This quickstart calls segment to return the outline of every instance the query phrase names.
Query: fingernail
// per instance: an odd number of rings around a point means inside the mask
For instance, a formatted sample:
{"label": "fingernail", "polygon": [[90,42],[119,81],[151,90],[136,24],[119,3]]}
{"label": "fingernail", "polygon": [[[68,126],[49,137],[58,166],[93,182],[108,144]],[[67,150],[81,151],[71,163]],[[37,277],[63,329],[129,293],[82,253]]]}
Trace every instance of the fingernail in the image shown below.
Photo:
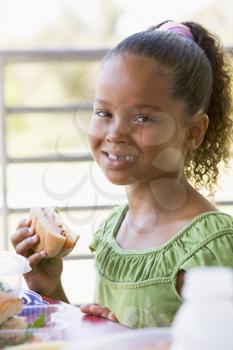
{"label": "fingernail", "polygon": [[45,251],[41,251],[40,254],[40,256],[44,258],[45,256],[46,258],[46,252]]}
{"label": "fingernail", "polygon": [[33,233],[33,228],[30,227],[28,230],[28,233],[31,234]]}
{"label": "fingernail", "polygon": [[110,312],[108,316],[109,319],[113,321],[115,321],[115,319],[116,319],[114,314],[112,313],[114,312]]}

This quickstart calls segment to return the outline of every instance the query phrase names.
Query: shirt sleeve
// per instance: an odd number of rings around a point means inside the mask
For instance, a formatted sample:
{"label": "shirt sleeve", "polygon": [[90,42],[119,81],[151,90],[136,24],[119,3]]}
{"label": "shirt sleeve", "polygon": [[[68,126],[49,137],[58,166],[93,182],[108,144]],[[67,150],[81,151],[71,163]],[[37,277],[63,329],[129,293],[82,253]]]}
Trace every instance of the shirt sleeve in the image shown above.
{"label": "shirt sleeve", "polygon": [[192,252],[189,257],[187,257],[185,261],[181,264],[180,269],[184,270],[188,270],[194,267],[203,266],[220,266],[233,268],[233,230],[229,230],[228,232],[220,232],[217,238],[215,238],[206,243]]}
{"label": "shirt sleeve", "polygon": [[92,253],[96,251],[97,248],[101,237],[101,233],[105,225],[105,221],[107,220],[104,220],[100,225],[96,232],[94,234],[92,238],[92,240],[90,244],[89,243],[89,248]]}
{"label": "shirt sleeve", "polygon": [[90,244],[89,243],[89,248],[91,252],[95,252],[97,249],[100,242],[108,231],[111,226],[112,228],[113,223],[115,219],[116,214],[118,213],[118,208],[120,207],[115,207],[108,216],[107,218],[102,221],[99,227],[95,232],[92,238],[92,240]]}

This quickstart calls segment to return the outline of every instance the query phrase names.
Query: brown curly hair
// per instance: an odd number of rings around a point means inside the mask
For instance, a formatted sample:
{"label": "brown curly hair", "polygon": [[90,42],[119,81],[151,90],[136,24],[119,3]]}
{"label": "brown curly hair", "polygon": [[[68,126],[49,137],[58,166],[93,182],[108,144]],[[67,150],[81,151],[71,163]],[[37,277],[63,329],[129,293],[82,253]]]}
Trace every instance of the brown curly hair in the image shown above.
{"label": "brown curly hair", "polygon": [[184,171],[187,178],[198,189],[204,188],[208,190],[210,194],[213,194],[219,175],[219,166],[221,162],[226,166],[230,157],[230,151],[233,134],[233,122],[231,118],[232,106],[232,93],[231,89],[232,69],[230,62],[224,49],[221,44],[220,40],[199,24],[192,22],[183,22],[181,23],[189,27],[195,40],[186,39],[178,35],[172,31],[157,30],[164,22],[143,31],[135,34],[128,37],[121,42],[106,55],[105,61],[113,56],[119,56],[126,53],[139,55],[151,58],[168,68],[172,75],[173,85],[173,96],[186,102],[186,113],[191,116],[201,110],[209,116],[209,125],[201,146],[196,150],[190,153],[186,159]]}
{"label": "brown curly hair", "polygon": [[190,22],[182,22],[190,28],[196,43],[203,49],[211,64],[212,68],[213,80],[212,91],[206,111],[209,117],[209,125],[203,141],[200,147],[194,152],[190,154],[187,160],[185,170],[187,177],[192,180],[198,188],[206,186],[212,193],[217,182],[219,174],[218,167],[221,161],[226,166],[229,160],[233,135],[233,123],[231,118],[232,106],[232,68],[229,60],[219,38],[210,33],[204,28],[196,23]]}

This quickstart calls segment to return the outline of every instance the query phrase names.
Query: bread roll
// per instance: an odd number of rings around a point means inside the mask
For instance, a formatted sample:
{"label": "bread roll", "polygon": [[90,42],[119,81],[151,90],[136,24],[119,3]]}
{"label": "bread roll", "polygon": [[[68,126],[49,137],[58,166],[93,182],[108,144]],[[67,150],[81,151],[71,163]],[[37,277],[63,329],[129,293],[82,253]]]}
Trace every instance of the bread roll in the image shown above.
{"label": "bread roll", "polygon": [[9,294],[2,292],[0,292],[0,325],[9,318],[21,312],[23,306],[22,301],[21,299]]}
{"label": "bread roll", "polygon": [[36,233],[39,235],[39,242],[35,246],[33,251],[38,252],[45,250],[48,258],[58,257],[62,257],[69,254],[75,246],[76,242],[79,237],[77,236],[74,238],[69,231],[67,227],[63,224],[59,215],[55,212],[54,208],[50,208],[42,209],[37,207],[33,207],[30,212],[30,216],[32,221],[32,228],[35,228]]}

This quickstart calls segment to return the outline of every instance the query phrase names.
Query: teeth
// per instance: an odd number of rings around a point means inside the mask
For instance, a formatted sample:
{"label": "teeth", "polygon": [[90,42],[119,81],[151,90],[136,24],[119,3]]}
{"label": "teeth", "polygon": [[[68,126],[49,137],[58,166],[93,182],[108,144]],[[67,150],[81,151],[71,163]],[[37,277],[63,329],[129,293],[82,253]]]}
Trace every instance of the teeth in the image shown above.
{"label": "teeth", "polygon": [[117,160],[133,160],[136,158],[133,156],[128,156],[130,155],[126,156],[117,156],[109,153],[108,156],[110,159]]}
{"label": "teeth", "polygon": [[119,157],[109,153],[108,156],[110,159],[117,160],[118,158]]}

